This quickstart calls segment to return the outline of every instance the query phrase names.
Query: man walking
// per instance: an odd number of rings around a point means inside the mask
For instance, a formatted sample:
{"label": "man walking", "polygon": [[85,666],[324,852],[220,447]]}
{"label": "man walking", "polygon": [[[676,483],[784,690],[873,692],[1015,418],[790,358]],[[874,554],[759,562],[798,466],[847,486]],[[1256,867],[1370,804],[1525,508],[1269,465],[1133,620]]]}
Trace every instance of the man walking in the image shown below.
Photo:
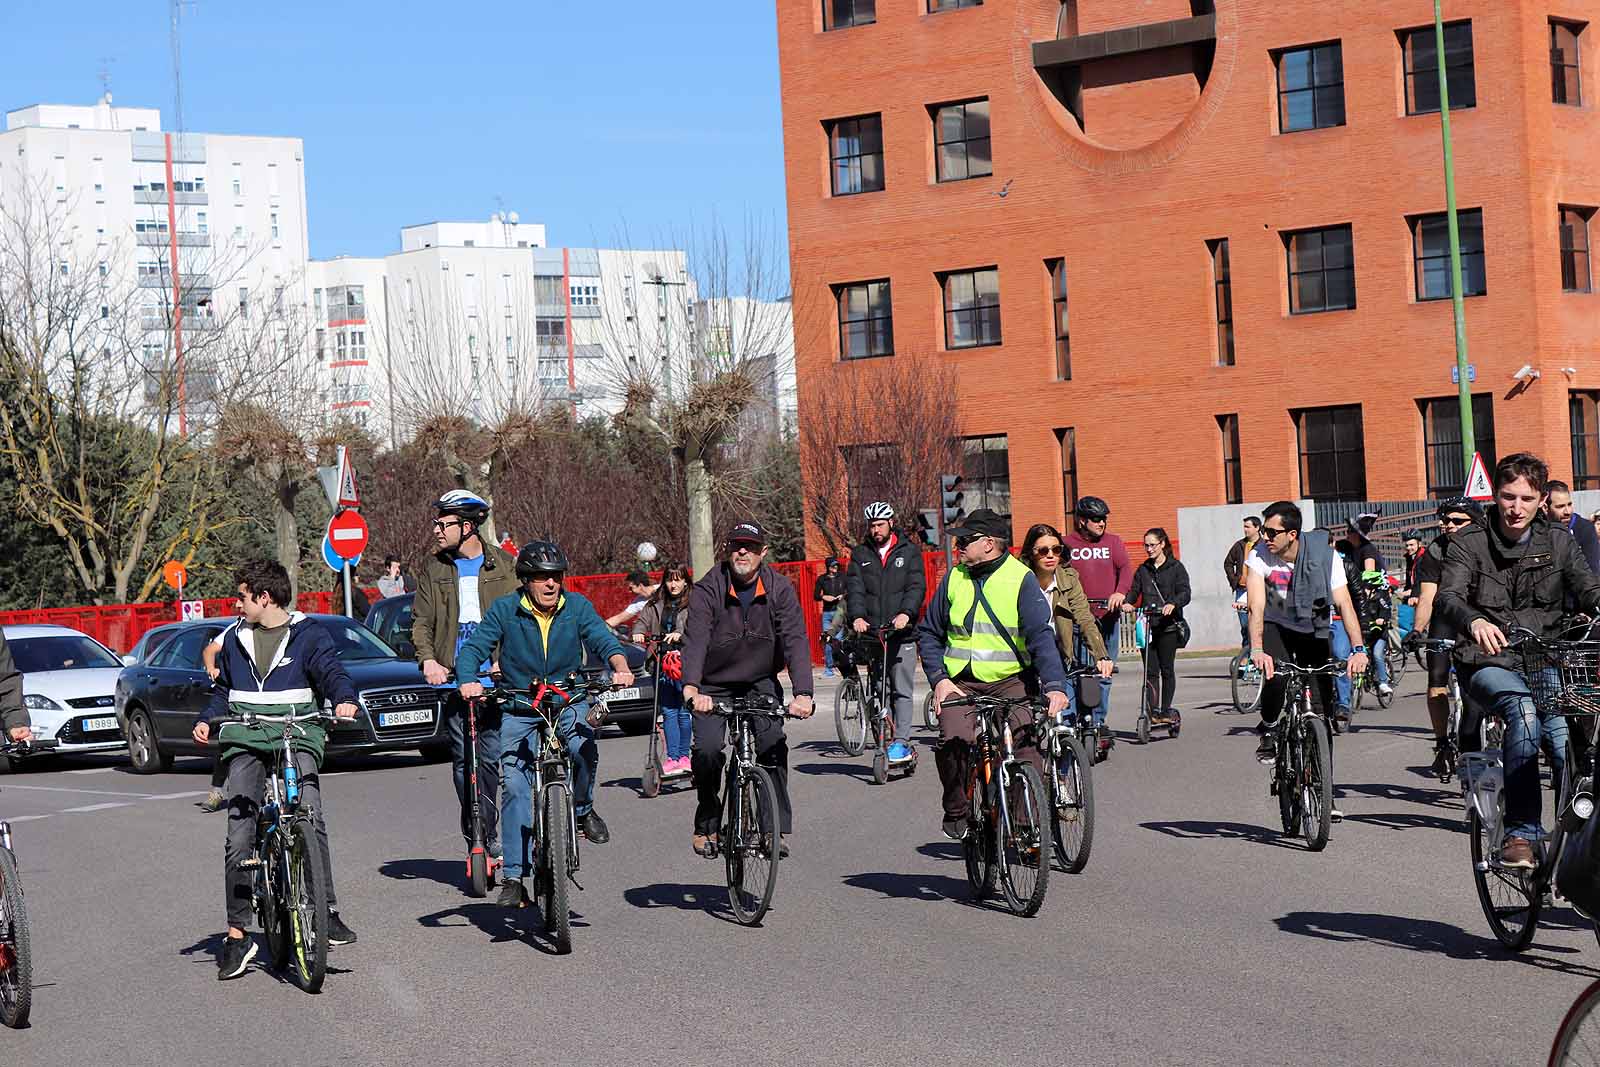
{"label": "man walking", "polygon": [[1261,518],[1252,514],[1243,520],[1243,536],[1232,545],[1225,557],[1223,565],[1229,588],[1233,596],[1235,609],[1240,618],[1241,648],[1244,654],[1249,655],[1249,621],[1246,588],[1245,562],[1260,539]]}
{"label": "man walking", "polygon": [[[838,558],[831,557],[827,560],[825,573],[817,577],[813,589],[814,600],[820,604],[822,630],[825,637],[833,632],[836,618],[845,607],[846,583]],[[833,644],[825,639],[824,644],[825,677],[833,676]]]}

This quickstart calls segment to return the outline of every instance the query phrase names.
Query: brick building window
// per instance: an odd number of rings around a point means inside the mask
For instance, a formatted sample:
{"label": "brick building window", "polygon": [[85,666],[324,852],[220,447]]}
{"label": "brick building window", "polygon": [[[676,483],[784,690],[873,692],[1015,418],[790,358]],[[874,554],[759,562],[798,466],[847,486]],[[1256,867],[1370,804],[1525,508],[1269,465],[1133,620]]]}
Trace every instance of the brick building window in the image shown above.
{"label": "brick building window", "polygon": [[[1416,296],[1417,301],[1449,299],[1453,296],[1447,214],[1438,213],[1412,217],[1408,220],[1412,231]],[[1464,297],[1482,296],[1487,292],[1482,213],[1481,208],[1458,211],[1458,224]]]}
{"label": "brick building window", "polygon": [[1291,414],[1296,427],[1301,481],[1301,496],[1318,500],[1366,500],[1366,486],[1362,413],[1359,405],[1293,410]]}
{"label": "brick building window", "polygon": [[1009,520],[1011,516],[1011,493],[1008,454],[1008,439],[1006,434],[963,438],[963,505],[968,513],[980,508],[989,508]]}
{"label": "brick building window", "polygon": [[872,24],[876,22],[875,9],[876,0],[823,0],[824,31],[828,31]]}
{"label": "brick building window", "polygon": [[1057,258],[1045,262],[1050,276],[1052,311],[1052,321],[1057,380],[1071,380],[1070,342],[1067,277],[1065,259]]}
{"label": "brick building window", "polygon": [[928,13],[934,13],[978,6],[982,6],[983,0],[928,0]]}
{"label": "brick building window", "polygon": [[1277,77],[1279,129],[1281,133],[1345,126],[1345,111],[1343,91],[1342,49],[1339,42],[1282,51],[1274,55]]}
{"label": "brick building window", "polygon": [[1347,225],[1284,233],[1288,267],[1289,300],[1291,315],[1356,308],[1356,298],[1352,227]]}
{"label": "brick building window", "polygon": [[[1439,112],[1440,108],[1438,76],[1439,60],[1434,27],[1426,26],[1400,32],[1405,74],[1406,114],[1411,115]],[[1457,110],[1475,107],[1475,81],[1473,65],[1473,40],[1470,20],[1444,25],[1444,63],[1451,108]]]}
{"label": "brick building window", "polygon": [[1079,496],[1076,457],[1075,428],[1059,428],[1054,431],[1057,440],[1061,463],[1064,513],[1067,525],[1063,529],[1071,529],[1071,517]]}
{"label": "brick building window", "polygon": [[882,279],[834,287],[838,308],[841,360],[893,355],[893,332],[890,281]]}
{"label": "brick building window", "polygon": [[867,504],[877,500],[893,500],[898,494],[903,482],[901,475],[901,453],[897,444],[860,444],[842,448],[846,471],[849,514],[860,515]]}
{"label": "brick building window", "polygon": [[829,140],[832,195],[841,196],[883,190],[884,184],[881,115],[873,114],[831,121],[825,124]]}
{"label": "brick building window", "polygon": [[939,278],[943,293],[946,347],[953,350],[1001,344],[1001,330],[998,277],[998,269],[993,267],[942,274]]}
{"label": "brick building window", "polygon": [[[1467,470],[1462,450],[1462,433],[1459,396],[1418,400],[1424,431],[1425,466],[1428,497],[1441,498],[1461,494],[1466,482]],[[1493,416],[1492,397],[1488,394],[1474,394],[1471,401],[1475,445],[1490,472],[1494,469],[1497,457]]]}
{"label": "brick building window", "polygon": [[1593,208],[1567,206],[1559,206],[1558,221],[1561,262],[1562,285],[1563,291],[1585,293],[1591,292],[1591,279],[1587,230],[1588,221],[1594,212]]}
{"label": "brick building window", "polygon": [[1234,336],[1231,297],[1231,273],[1228,239],[1224,238],[1206,242],[1212,262],[1216,324],[1217,360],[1219,366],[1233,366],[1235,362]]}
{"label": "brick building window", "polygon": [[1239,504],[1243,502],[1238,421],[1238,414],[1217,415],[1221,441],[1223,468],[1223,484],[1226,504]]}
{"label": "brick building window", "polygon": [[1580,39],[1585,24],[1568,22],[1552,19],[1550,23],[1550,50],[1552,74],[1552,99],[1555,104],[1581,106]]}
{"label": "brick building window", "polygon": [[1600,391],[1573,391],[1569,398],[1569,418],[1572,448],[1573,486],[1575,490],[1600,489]]}
{"label": "brick building window", "polygon": [[935,145],[936,179],[941,183],[991,175],[992,170],[989,102],[986,98],[936,106],[933,110]]}

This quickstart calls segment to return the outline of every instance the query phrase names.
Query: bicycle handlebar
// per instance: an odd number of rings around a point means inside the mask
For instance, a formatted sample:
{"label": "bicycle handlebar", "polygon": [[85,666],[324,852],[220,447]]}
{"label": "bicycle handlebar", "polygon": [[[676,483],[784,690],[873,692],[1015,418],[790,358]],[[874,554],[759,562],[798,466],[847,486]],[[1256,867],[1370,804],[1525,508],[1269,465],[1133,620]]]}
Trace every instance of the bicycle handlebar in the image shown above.
{"label": "bicycle handlebar", "polygon": [[320,709],[311,713],[282,715],[247,711],[216,720],[219,732],[224,727],[229,726],[262,724],[277,725],[294,725],[317,720],[332,722],[337,717]]}
{"label": "bicycle handlebar", "polygon": [[711,713],[726,717],[741,715],[750,715],[774,718],[791,717],[782,703],[777,698],[764,694],[713,701]]}
{"label": "bicycle handlebar", "polygon": [[938,708],[955,707],[971,707],[981,710],[1009,710],[1014,708],[1027,707],[1031,709],[1037,707],[1046,707],[1047,703],[1041,698],[1031,696],[1015,697],[1001,697],[978,694],[969,694],[965,696],[950,698],[937,704]]}
{"label": "bicycle handlebar", "polygon": [[14,758],[25,758],[31,755],[39,754],[57,748],[59,741],[55,739],[36,738],[30,741],[8,741],[0,742],[0,751]]}
{"label": "bicycle handlebar", "polygon": [[1273,660],[1273,673],[1296,673],[1306,675],[1312,675],[1326,673],[1334,674],[1347,672],[1348,668],[1348,661],[1335,659],[1319,667],[1304,667],[1287,660],[1279,661]]}

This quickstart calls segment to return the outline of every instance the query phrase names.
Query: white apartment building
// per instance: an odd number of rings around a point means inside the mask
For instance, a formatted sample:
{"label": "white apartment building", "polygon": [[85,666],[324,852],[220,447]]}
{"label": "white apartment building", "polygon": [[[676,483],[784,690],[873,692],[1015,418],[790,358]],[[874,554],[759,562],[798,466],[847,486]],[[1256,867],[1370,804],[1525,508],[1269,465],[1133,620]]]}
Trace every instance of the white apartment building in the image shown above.
{"label": "white apartment building", "polygon": [[[299,138],[249,136],[164,130],[159,109],[116,107],[109,93],[92,106],[37,105],[9,111],[0,138],[0,212],[14,214],[29,199],[60,215],[72,244],[72,259],[96,265],[109,290],[137,295],[140,319],[146,328],[146,366],[174,359],[179,336],[186,332],[201,352],[206,331],[227,329],[247,318],[257,323],[256,334],[272,335],[271,316],[283,320],[283,339],[289,340],[290,321],[307,305],[306,269],[309,257],[303,144]],[[205,367],[190,365],[190,396],[203,404]],[[174,278],[182,330],[173,330]]]}
{"label": "white apartment building", "polygon": [[794,354],[793,306],[791,300],[764,301],[746,297],[722,297],[699,302],[695,317],[702,336],[697,350],[714,364],[736,361],[752,372],[757,392],[744,421],[749,429],[797,429],[797,391]]}

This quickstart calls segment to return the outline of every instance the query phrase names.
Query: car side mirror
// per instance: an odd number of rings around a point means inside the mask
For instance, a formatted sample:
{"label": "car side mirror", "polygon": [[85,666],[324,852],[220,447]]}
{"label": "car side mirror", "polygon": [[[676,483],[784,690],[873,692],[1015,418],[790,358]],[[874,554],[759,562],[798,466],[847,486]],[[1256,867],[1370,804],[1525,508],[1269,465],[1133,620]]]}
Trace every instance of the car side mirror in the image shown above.
{"label": "car side mirror", "polygon": [[139,661],[137,657],[130,653],[122,655],[121,660],[125,667],[137,665]]}
{"label": "car side mirror", "polygon": [[416,649],[413,643],[409,641],[401,641],[394,644],[397,653],[403,658],[416,659]]}

